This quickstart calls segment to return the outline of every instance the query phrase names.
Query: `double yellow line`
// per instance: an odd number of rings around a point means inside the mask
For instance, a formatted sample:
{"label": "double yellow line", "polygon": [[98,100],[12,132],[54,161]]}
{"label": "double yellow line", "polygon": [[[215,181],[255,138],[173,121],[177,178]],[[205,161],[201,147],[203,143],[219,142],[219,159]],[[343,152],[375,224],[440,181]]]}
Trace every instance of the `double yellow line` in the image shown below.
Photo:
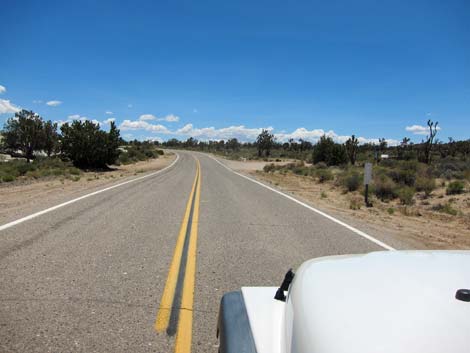
{"label": "double yellow line", "polygon": [[175,347],[175,353],[188,353],[191,351],[192,329],[192,320],[195,282],[196,264],[196,256],[201,180],[200,163],[196,158],[196,174],[179,233],[173,256],[159,308],[155,324],[155,328],[157,332],[166,332],[170,335],[176,334]]}

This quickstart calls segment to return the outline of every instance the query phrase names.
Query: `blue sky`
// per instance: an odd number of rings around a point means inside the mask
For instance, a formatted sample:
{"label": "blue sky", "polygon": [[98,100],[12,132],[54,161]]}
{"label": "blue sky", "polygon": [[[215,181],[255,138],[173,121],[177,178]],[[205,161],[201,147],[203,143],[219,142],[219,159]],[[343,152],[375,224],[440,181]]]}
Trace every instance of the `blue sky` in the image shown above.
{"label": "blue sky", "polygon": [[431,1],[92,1],[35,1],[3,0],[0,13],[0,127],[17,107],[35,110],[46,119],[65,121],[75,118],[98,120],[104,128],[106,119],[115,119],[125,138],[185,138],[213,139],[235,137],[249,141],[263,128],[270,127],[280,140],[301,137],[314,140],[326,131],[340,141],[352,133],[367,140],[382,137],[399,141],[406,135],[419,142],[424,136],[418,134],[428,119],[438,120],[442,129],[438,135],[444,141],[450,136],[460,140],[470,138],[470,4],[469,0]]}

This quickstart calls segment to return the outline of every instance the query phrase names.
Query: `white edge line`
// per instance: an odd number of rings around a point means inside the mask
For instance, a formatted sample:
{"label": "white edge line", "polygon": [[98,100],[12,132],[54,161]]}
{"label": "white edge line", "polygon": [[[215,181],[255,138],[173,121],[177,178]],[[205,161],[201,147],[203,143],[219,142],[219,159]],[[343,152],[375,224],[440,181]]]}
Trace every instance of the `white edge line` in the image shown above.
{"label": "white edge line", "polygon": [[19,224],[37,217],[60,208],[71,204],[84,199],[101,193],[124,185],[153,176],[162,172],[172,167],[179,159],[179,154],[175,152],[176,158],[170,165],[162,169],[152,173],[133,179],[102,189],[96,191],[79,197],[57,205],[35,213],[27,216],[5,224],[0,226],[0,231],[4,230]]}
{"label": "white edge line", "polygon": [[301,201],[291,196],[269,186],[261,182],[242,174],[235,171],[211,155],[206,154],[211,158],[228,170],[235,174],[261,186],[280,195],[328,219],[346,228],[360,236],[388,250],[396,250],[396,249],[381,241],[354,227],[353,227],[342,221]]}

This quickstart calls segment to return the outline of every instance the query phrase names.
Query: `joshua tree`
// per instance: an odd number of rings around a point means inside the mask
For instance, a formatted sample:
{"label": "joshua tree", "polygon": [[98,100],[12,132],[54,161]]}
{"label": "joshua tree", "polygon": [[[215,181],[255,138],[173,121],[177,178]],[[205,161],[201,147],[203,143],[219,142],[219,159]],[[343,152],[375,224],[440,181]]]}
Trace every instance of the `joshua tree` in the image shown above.
{"label": "joshua tree", "polygon": [[355,164],[358,148],[359,142],[355,135],[353,135],[348,139],[345,144],[347,154],[351,164],[353,165]]}
{"label": "joshua tree", "polygon": [[426,140],[424,143],[424,162],[428,164],[432,163],[431,162],[432,154],[432,150],[434,142],[434,140],[438,130],[438,122],[436,121],[435,123],[430,120],[428,120],[427,124],[429,128],[429,135],[428,135]]}
{"label": "joshua tree", "polygon": [[258,135],[257,139],[256,144],[258,148],[258,156],[261,157],[263,153],[264,150],[267,158],[270,154],[271,149],[274,145],[275,140],[274,135],[269,132],[268,130],[264,129],[263,129],[261,133]]}

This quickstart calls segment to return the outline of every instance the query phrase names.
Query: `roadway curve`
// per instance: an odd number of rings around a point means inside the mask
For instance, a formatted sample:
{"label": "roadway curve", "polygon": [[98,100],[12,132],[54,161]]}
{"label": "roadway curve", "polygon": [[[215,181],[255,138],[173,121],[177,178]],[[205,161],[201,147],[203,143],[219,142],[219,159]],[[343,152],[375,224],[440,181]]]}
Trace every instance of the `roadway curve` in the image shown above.
{"label": "roadway curve", "polygon": [[98,194],[0,231],[0,352],[169,352],[174,350],[175,337],[155,331],[154,325],[197,168],[196,157],[200,162],[201,179],[198,227],[196,273],[194,292],[192,352],[217,352],[216,325],[219,301],[224,292],[255,285],[278,285],[289,267],[296,267],[309,258],[328,255],[367,252],[384,249],[348,229],[286,198],[231,172],[209,157],[200,153],[179,152],[180,158],[174,166],[158,174]]}

